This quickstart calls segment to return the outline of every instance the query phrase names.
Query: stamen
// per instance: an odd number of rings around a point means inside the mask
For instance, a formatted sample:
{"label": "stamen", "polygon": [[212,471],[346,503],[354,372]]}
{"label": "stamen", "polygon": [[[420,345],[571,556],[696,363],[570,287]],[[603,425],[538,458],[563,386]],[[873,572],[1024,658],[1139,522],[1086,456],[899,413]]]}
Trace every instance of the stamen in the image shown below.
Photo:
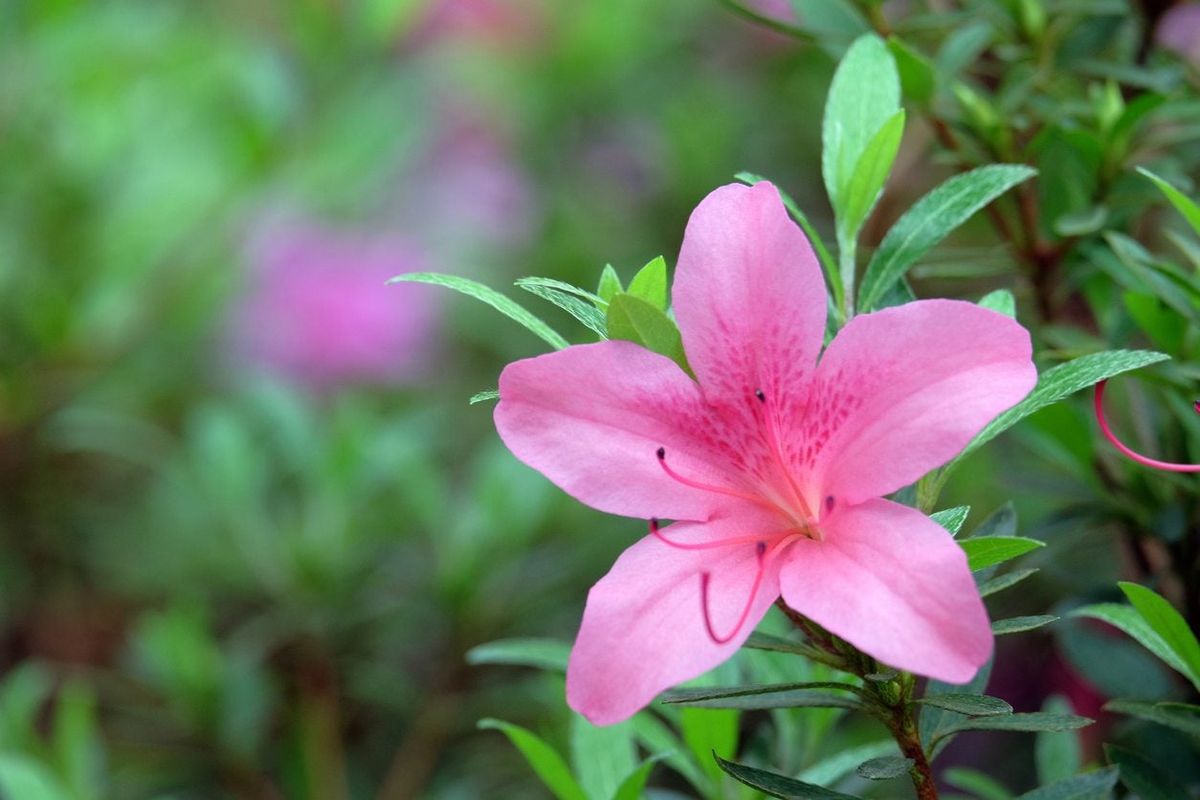
{"label": "stamen", "polygon": [[755,389],[755,395],[764,406],[763,423],[768,445],[779,468],[782,472],[793,495],[792,499],[797,502],[803,514],[809,519],[815,520],[816,516],[808,506],[803,494],[796,483],[784,459],[780,448],[773,418],[766,412],[766,397],[761,389]]}
{"label": "stamen", "polygon": [[830,513],[833,511],[836,501],[834,496],[830,495],[825,498],[825,502],[826,512]]}
{"label": "stamen", "polygon": [[660,465],[669,477],[686,486],[708,492],[737,498],[763,507],[772,510],[776,510],[775,506],[762,497],[728,487],[720,486],[699,482],[683,476],[674,470],[667,464],[665,447],[659,447],[656,452],[656,456]]}
{"label": "stamen", "polygon": [[684,550],[705,550],[750,543],[766,546],[765,541],[777,538],[794,532],[795,528],[790,528],[756,536],[744,536],[706,542],[693,543],[679,542],[668,537],[661,531],[659,520],[652,517],[649,521],[649,532],[665,544],[674,548]]}
{"label": "stamen", "polygon": [[756,599],[768,566],[775,556],[785,547],[798,539],[803,538],[801,534],[793,534],[782,539],[768,551],[765,542],[759,541],[756,545],[756,554],[758,561],[757,572],[745,605],[733,629],[725,636],[719,636],[715,631],[709,611],[708,592],[712,573],[706,572],[701,573],[701,597],[702,615],[707,634],[715,644],[724,645],[736,637],[747,621]]}
{"label": "stamen", "polygon": [[[1189,473],[1200,472],[1200,464],[1190,464],[1159,461],[1140,454],[1128,447],[1118,439],[1111,429],[1106,418],[1103,405],[1103,398],[1107,380],[1102,380],[1095,385],[1094,407],[1096,416],[1103,435],[1123,454],[1137,463],[1160,470]],[[1196,401],[1193,407],[1200,414],[1200,401]]]}
{"label": "stamen", "polygon": [[760,389],[756,388],[754,392],[757,399],[761,402],[765,403],[766,399],[764,392]]}

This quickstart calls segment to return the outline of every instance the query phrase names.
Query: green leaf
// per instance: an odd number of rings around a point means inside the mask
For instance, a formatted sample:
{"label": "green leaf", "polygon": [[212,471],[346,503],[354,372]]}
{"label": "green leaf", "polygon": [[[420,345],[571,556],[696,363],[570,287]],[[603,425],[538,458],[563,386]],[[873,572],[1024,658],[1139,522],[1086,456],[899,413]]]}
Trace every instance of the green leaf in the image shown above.
{"label": "green leaf", "polygon": [[958,534],[967,518],[970,510],[970,506],[957,506],[930,514],[930,518],[954,535]]}
{"label": "green leaf", "polygon": [[825,106],[822,133],[822,171],[827,192],[842,227],[841,221],[847,211],[848,189],[857,165],[877,132],[900,108],[900,85],[895,63],[884,41],[872,33],[857,39],[845,54],[834,75]]}
{"label": "green leaf", "polygon": [[641,268],[631,281],[627,291],[628,293],[645,301],[661,311],[666,311],[668,299],[667,284],[667,269],[665,259],[660,255]]}
{"label": "green leaf", "polygon": [[1011,291],[1004,289],[1000,289],[991,292],[979,300],[978,304],[979,306],[993,310],[1012,318],[1016,318],[1016,310],[1015,299]]}
{"label": "green leaf", "polygon": [[595,726],[579,714],[572,714],[570,737],[571,765],[581,787],[589,798],[608,798],[616,794],[624,780],[637,768],[637,755],[633,735],[633,726],[628,722],[602,727]]}
{"label": "green leaf", "polygon": [[1147,623],[1179,658],[1185,668],[1183,674],[1200,690],[1200,644],[1182,616],[1168,601],[1148,588],[1132,582],[1118,582],[1119,586],[1138,612]]}
{"label": "green leaf", "polygon": [[1073,730],[1092,724],[1093,720],[1080,716],[1065,714],[1052,714],[1040,712],[961,718],[941,730],[931,742],[934,748],[941,739],[966,731],[985,730],[1021,731],[1025,732]]}
{"label": "green leaf", "polygon": [[1013,795],[1007,788],[991,777],[972,769],[960,768],[948,768],[942,775],[946,783],[956,788],[962,789],[972,794],[980,800],[1012,800]]}
{"label": "green leaf", "polygon": [[1116,375],[1169,359],[1167,355],[1150,351],[1115,350],[1086,355],[1055,367],[1041,374],[1034,389],[1022,402],[1000,415],[981,431],[955,460],[950,466],[1027,416],[1076,392]]}
{"label": "green leaf", "polygon": [[98,725],[95,698],[87,685],[76,679],[69,679],[60,690],[55,707],[52,731],[52,745],[57,774],[63,778],[72,795],[79,800],[91,800],[98,797],[104,782],[104,753]]}
{"label": "green leaf", "polygon": [[471,396],[468,401],[470,405],[499,399],[499,394],[498,390],[485,390],[476,393]]}
{"label": "green leaf", "polygon": [[1153,182],[1176,209],[1186,220],[1195,232],[1200,233],[1200,205],[1193,201],[1164,179],[1142,167],[1138,167],[1138,172]]}
{"label": "green leaf", "polygon": [[[656,716],[647,710],[635,715],[632,720],[635,732],[640,742],[654,757],[662,759],[663,763],[680,774],[703,796],[711,795],[710,780],[693,759],[688,750],[673,731]],[[706,755],[706,764],[712,759]]]}
{"label": "green leaf", "polygon": [[437,285],[452,289],[489,305],[520,324],[556,349],[565,349],[569,343],[559,334],[543,321],[509,298],[478,282],[457,276],[434,273],[424,273],[414,272],[393,277],[387,283],[413,282]]}
{"label": "green leaf", "polygon": [[903,95],[918,103],[927,103],[932,99],[936,89],[937,79],[933,64],[928,59],[895,36],[890,36],[887,43],[895,61]]}
{"label": "green leaf", "polygon": [[800,780],[815,784],[832,784],[853,772],[863,760],[897,754],[897,746],[894,740],[887,739],[839,751],[808,768],[798,776]]}
{"label": "green leaf", "polygon": [[519,750],[541,780],[559,800],[589,800],[573,776],[565,761],[551,746],[535,734],[522,727],[498,720],[488,718],[479,721],[478,727],[482,729],[493,729],[502,731]]}
{"label": "green leaf", "polygon": [[1144,800],[1188,800],[1190,795],[1186,788],[1174,777],[1134,751],[1115,745],[1104,743],[1104,749],[1106,757],[1110,764],[1119,768],[1121,782],[1135,795]]}
{"label": "green leaf", "polygon": [[977,571],[1012,559],[1038,548],[1045,546],[1043,542],[1025,537],[990,536],[986,537],[972,537],[957,542],[967,554],[969,567],[973,571]]}
{"label": "green leaf", "polygon": [[518,279],[514,285],[552,303],[562,309],[602,338],[607,337],[604,313],[599,310],[597,306],[601,301],[596,295],[563,282],[544,278],[531,277]]}
{"label": "green leaf", "polygon": [[1173,669],[1186,676],[1187,668],[1182,659],[1150,625],[1134,607],[1116,603],[1101,603],[1073,609],[1068,616],[1098,619],[1116,627],[1127,634]]}
{"label": "green leaf", "polygon": [[[1081,769],[1083,762],[1082,746],[1078,734],[1072,731],[1060,732],[1044,731],[1038,733],[1035,740],[1035,760],[1039,784],[1048,784],[1073,776]],[[1071,714],[1075,710],[1066,699],[1060,695],[1051,695],[1042,707],[1044,713]]]}
{"label": "green leaf", "polygon": [[784,800],[857,800],[853,796],[842,794],[814,784],[804,782],[771,772],[726,760],[714,754],[717,763],[722,770],[738,781],[770,796]]}
{"label": "green leaf", "polygon": [[1056,621],[1061,618],[1053,615],[1030,615],[998,620],[992,623],[992,632],[996,636],[1023,632],[1036,629]]}
{"label": "green leaf", "polygon": [[919,699],[915,702],[972,717],[979,716],[991,716],[1013,714],[1013,707],[1001,698],[978,694],[966,693],[943,693],[928,695]]}
{"label": "green leaf", "polygon": [[656,756],[645,760],[624,780],[613,795],[611,800],[641,800],[646,783],[652,770],[661,757]]}
{"label": "green leaf", "polygon": [[598,286],[597,293],[600,300],[596,305],[603,310],[615,295],[623,292],[623,287],[619,277],[611,264],[606,264],[601,276]]}
{"label": "green leaf", "polygon": [[1200,738],[1200,707],[1176,703],[1155,703],[1123,699],[1108,701],[1103,710],[1124,714],[1171,728],[1188,734]]}
{"label": "green leaf", "polygon": [[999,164],[986,166],[952,177],[919,200],[896,223],[886,235],[868,264],[859,295],[859,305],[865,311],[874,308],[892,285],[902,278],[907,270],[935,245],[979,210],[1009,189],[1033,176],[1037,171],[1023,165]]}
{"label": "green leaf", "polygon": [[477,646],[468,651],[465,656],[467,663],[474,665],[492,664],[526,666],[555,671],[565,671],[571,645],[554,639],[538,638],[513,638],[498,640]]}
{"label": "green leaf", "polygon": [[869,760],[859,765],[856,771],[860,777],[871,780],[884,780],[891,779],[906,775],[915,762],[910,758],[899,756],[887,756]]}
{"label": "green leaf", "polygon": [[754,631],[742,646],[754,649],[800,655],[806,654],[807,648],[804,643],[790,641],[774,635]]}
{"label": "green leaf", "polygon": [[837,221],[842,231],[841,236],[847,240],[855,238],[876,204],[891,170],[899,148],[904,129],[905,113],[901,108],[885,121],[868,143],[853,170],[845,190],[842,213]]}
{"label": "green leaf", "polygon": [[691,373],[684,351],[679,331],[675,323],[663,312],[641,299],[628,294],[620,294],[613,297],[608,306],[607,319],[607,330],[610,338],[635,342],[652,351],[671,358],[687,372]]}
{"label": "green leaf", "polygon": [[47,769],[33,759],[13,754],[0,754],[0,797],[23,800],[72,800],[70,795]]}
{"label": "green leaf", "polygon": [[733,757],[737,750],[738,732],[740,713],[735,710],[686,707],[681,709],[680,724],[685,744],[715,785],[721,778],[721,769],[713,759],[713,755]]}
{"label": "green leaf", "polygon": [[1055,782],[1019,796],[1018,800],[1104,800],[1111,797],[1118,777],[1118,769],[1109,767]]}
{"label": "green leaf", "polygon": [[[940,749],[931,747],[931,741],[960,718],[955,713],[926,704],[921,709],[919,721],[922,744],[930,754],[931,760],[936,757]],[[993,662],[990,658],[966,685],[954,685],[934,680],[928,681],[923,699],[949,694],[969,694],[982,695],[986,688],[992,671]]]}
{"label": "green leaf", "polygon": [[849,691],[857,694],[858,689],[852,685],[832,682],[808,682],[759,686],[690,688],[673,690],[663,694],[662,701],[667,704],[709,708],[720,708],[750,710],[801,707],[820,707],[843,708],[857,710],[862,708],[860,703],[851,698],[829,693],[819,689],[835,689]]}
{"label": "green leaf", "polygon": [[1027,568],[1006,573],[986,580],[979,584],[980,597],[987,597],[1012,586],[1038,572],[1038,568]]}

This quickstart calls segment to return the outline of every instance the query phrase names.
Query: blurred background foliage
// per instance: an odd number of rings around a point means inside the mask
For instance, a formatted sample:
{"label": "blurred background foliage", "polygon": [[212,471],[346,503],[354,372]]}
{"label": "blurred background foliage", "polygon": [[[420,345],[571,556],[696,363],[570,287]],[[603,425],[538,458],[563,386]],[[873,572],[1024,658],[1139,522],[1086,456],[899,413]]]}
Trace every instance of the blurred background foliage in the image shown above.
{"label": "blurred background foliage", "polygon": [[[12,0],[0,6],[0,786],[16,799],[538,797],[543,790],[499,734],[474,729],[480,717],[502,717],[565,741],[568,722],[559,679],[526,669],[468,666],[464,654],[479,644],[511,636],[572,637],[586,591],[642,526],[584,510],[510,457],[496,441],[487,407],[465,403],[510,360],[539,352],[540,342],[494,313],[428,287],[382,284],[392,274],[424,269],[466,275],[500,288],[527,274],[593,286],[606,262],[625,278],[658,253],[674,259],[689,209],[740,169],[763,174],[785,187],[824,233],[832,226],[819,175],[821,107],[837,55],[869,28],[892,36],[911,116],[897,168],[863,239],[870,244],[924,191],[956,170],[1001,160],[1032,163],[1042,174],[925,259],[910,276],[917,296],[969,296],[1010,287],[1047,364],[1099,349],[1143,345],[1176,358],[1114,388],[1117,423],[1148,450],[1176,460],[1200,460],[1200,424],[1188,400],[1197,382],[1200,244],[1135,166],[1146,165],[1191,195],[1200,151],[1200,21],[1189,4],[1015,0],[716,3],[696,0],[249,0]],[[963,465],[944,498],[983,519],[1013,497],[1021,531],[1050,543],[1023,563],[1042,570],[1003,610],[1031,614],[1114,597],[1119,576],[1151,584],[1200,622],[1199,507],[1194,480],[1153,474],[1118,459],[1096,436],[1084,400],[1045,410]],[[1080,760],[1102,761],[1101,740],[1188,754],[1171,732],[1100,715],[1101,700],[1139,685],[1151,698],[1186,697],[1187,687],[1136,646],[1084,621],[1071,621],[1000,645],[994,680],[1019,710],[1039,709],[1052,693],[1103,721],[1080,739]],[[778,756],[795,770],[872,737],[830,715],[796,728],[789,711],[741,720],[742,741],[753,748],[768,724],[798,750]],[[1014,791],[1034,782],[1031,742],[999,739],[989,761]],[[651,783],[719,798],[739,791],[678,764]],[[682,728],[693,748],[739,735],[729,716]],[[577,341],[588,332],[546,305],[547,318]],[[981,752],[961,742],[946,763],[980,765]]]}

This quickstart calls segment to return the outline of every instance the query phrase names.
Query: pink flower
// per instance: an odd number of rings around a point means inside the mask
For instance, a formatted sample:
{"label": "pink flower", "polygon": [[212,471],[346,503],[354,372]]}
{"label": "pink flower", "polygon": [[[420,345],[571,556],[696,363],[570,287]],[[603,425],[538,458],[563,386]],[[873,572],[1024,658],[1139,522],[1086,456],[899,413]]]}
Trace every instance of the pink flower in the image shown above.
{"label": "pink flower", "polygon": [[882,499],[955,456],[986,423],[1026,395],[1036,381],[1028,333],[1012,319],[969,303],[943,300],[917,302],[854,318],[821,355],[827,303],[822,275],[808,243],[788,216],[772,185],[720,187],[700,204],[687,225],[673,288],[674,307],[695,382],[671,360],[622,340],[583,345],[511,364],[502,372],[495,420],[501,437],[513,453],[586,505],[617,515],[678,520],[629,547],[591,591],[567,672],[569,704],[599,725],[627,719],[664,689],[697,676],[731,656],[780,594],[788,605],[886,664],[949,681],[966,682],[989,656],[993,645],[988,619],[961,549],[944,529],[913,508]]}
{"label": "pink flower", "polygon": [[1172,51],[1195,65],[1200,65],[1200,2],[1183,2],[1174,6],[1160,19],[1156,29],[1156,38],[1159,46]]}
{"label": "pink flower", "polygon": [[373,232],[338,231],[308,220],[271,224],[252,241],[250,287],[235,310],[233,322],[234,348],[242,359],[282,377],[310,386],[327,388],[348,383],[391,383],[414,378],[427,364],[435,335],[436,307],[428,288],[412,285],[386,286],[387,280],[397,274],[423,269],[423,257],[409,241],[396,235]]}

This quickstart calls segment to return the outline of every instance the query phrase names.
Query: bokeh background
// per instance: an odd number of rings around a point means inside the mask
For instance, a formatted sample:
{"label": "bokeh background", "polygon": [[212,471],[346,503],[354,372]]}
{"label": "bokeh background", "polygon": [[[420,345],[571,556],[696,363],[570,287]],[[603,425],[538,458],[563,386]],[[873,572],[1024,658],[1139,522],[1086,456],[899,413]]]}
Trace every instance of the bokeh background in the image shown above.
{"label": "bokeh background", "polygon": [[[843,38],[824,46],[798,43],[701,0],[210,0],[11,0],[0,6],[0,766],[53,798],[411,798],[542,797],[544,792],[503,736],[474,728],[479,717],[503,717],[560,737],[567,716],[558,679],[533,670],[468,666],[468,649],[503,636],[573,637],[588,587],[644,528],[583,509],[502,450],[486,404],[468,405],[508,361],[542,352],[539,340],[487,308],[430,286],[384,284],[394,274],[427,269],[472,277],[517,297],[512,279],[538,274],[593,287],[607,262],[626,278],[659,253],[672,264],[690,208],[741,169],[771,176],[828,232],[830,218],[819,176],[821,107]],[[977,522],[1014,497],[1022,533],[1049,541],[1030,590],[1008,600],[1012,613],[1043,613],[1067,596],[1103,598],[1118,577],[1162,566],[1161,550],[1128,545],[1147,531],[1179,540],[1195,533],[1195,503],[1184,499],[1138,516],[1113,488],[1088,473],[1094,438],[1082,403],[1051,410],[972,459],[949,486],[945,505],[971,504]],[[1086,336],[1144,344],[1131,329],[1036,316],[1030,286],[980,219],[929,258],[914,277],[917,294],[976,297],[993,288],[1014,288],[1028,325],[1057,324],[1057,348],[1087,350]],[[1022,710],[1037,709],[1051,692],[1066,693],[1080,713],[1098,712],[1104,677],[1081,677],[1103,633],[1078,627],[1071,638],[1044,632],[1001,647],[996,690]],[[936,130],[914,121],[867,243],[953,167],[934,153]],[[987,754],[1020,783],[1030,772],[1028,742],[1012,737]],[[1169,694],[1173,678],[1130,645],[1119,666]],[[521,300],[579,342],[588,331],[530,294]],[[762,12],[793,18],[787,3],[761,3]]]}

